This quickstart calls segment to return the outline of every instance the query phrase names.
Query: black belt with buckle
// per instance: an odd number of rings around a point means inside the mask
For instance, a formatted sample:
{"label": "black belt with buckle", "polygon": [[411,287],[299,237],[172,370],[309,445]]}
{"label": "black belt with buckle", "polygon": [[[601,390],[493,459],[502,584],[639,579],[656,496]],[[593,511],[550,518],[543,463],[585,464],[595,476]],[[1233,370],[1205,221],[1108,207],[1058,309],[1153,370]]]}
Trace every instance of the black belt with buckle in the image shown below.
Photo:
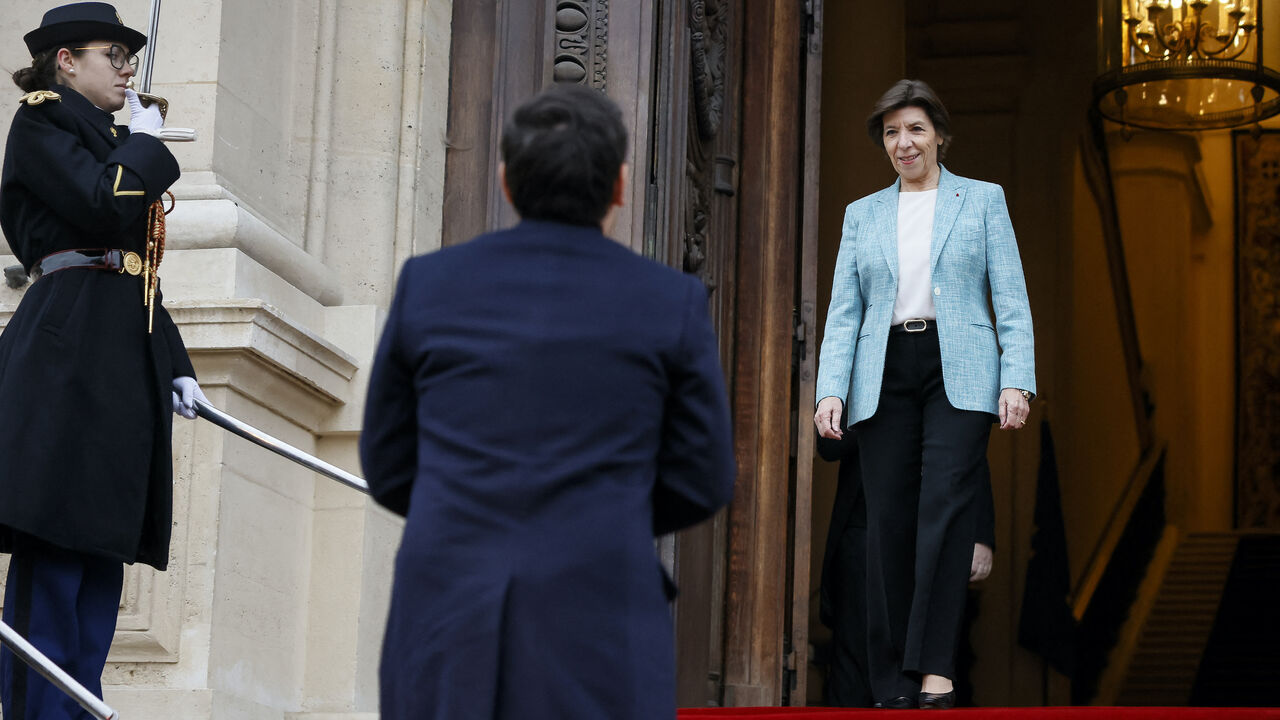
{"label": "black belt with buckle", "polygon": [[931,319],[916,318],[892,325],[890,329],[891,333],[913,333],[922,332],[932,329],[936,329],[936,321]]}
{"label": "black belt with buckle", "polygon": [[30,273],[33,282],[44,275],[70,268],[87,268],[114,271],[136,276],[142,272],[142,262],[137,253],[115,249],[78,249],[53,253],[36,262]]}

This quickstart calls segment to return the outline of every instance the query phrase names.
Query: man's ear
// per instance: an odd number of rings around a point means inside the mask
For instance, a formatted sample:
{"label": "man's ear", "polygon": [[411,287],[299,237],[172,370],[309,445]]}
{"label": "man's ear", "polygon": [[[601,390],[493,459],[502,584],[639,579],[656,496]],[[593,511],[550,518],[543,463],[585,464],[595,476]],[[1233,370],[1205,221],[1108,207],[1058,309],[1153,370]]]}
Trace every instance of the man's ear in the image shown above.
{"label": "man's ear", "polygon": [[500,162],[498,168],[499,181],[507,201],[514,206],[511,192],[507,182],[505,170],[505,162]]}
{"label": "man's ear", "polygon": [[613,192],[610,203],[614,207],[620,207],[624,205],[625,194],[629,182],[630,168],[628,164],[624,163],[619,168],[618,175],[614,182]]}
{"label": "man's ear", "polygon": [[615,179],[609,207],[601,223],[602,232],[606,235],[612,234],[619,210],[625,203],[626,190],[629,180],[629,165],[625,164],[620,166],[618,174]]}

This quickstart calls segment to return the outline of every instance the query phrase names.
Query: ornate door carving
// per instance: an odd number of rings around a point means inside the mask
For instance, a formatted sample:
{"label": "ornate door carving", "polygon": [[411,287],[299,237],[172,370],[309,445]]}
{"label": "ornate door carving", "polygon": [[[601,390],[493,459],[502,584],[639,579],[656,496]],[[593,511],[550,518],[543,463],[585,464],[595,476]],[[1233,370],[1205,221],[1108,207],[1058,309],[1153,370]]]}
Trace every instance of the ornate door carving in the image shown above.
{"label": "ornate door carving", "polygon": [[559,0],[555,5],[554,25],[555,41],[553,45],[552,74],[554,81],[584,84],[602,91],[606,89],[609,0]]}
{"label": "ornate door carving", "polygon": [[[652,97],[650,147],[644,253],[699,277],[709,289],[711,309],[720,341],[721,360],[728,378],[734,365],[737,225],[737,152],[739,141],[740,67],[742,0],[665,0],[655,4],[654,56],[656,72]],[[675,608],[679,704],[686,706],[718,705],[722,700],[728,519],[723,513],[713,521],[679,534],[674,541],[674,569],[680,592]]]}
{"label": "ornate door carving", "polygon": [[1280,529],[1280,413],[1276,413],[1276,392],[1280,387],[1280,331],[1280,250],[1280,214],[1276,210],[1276,200],[1280,193],[1280,133],[1268,130],[1255,139],[1242,130],[1233,133],[1236,157],[1237,243],[1237,414],[1236,441],[1237,527]]}

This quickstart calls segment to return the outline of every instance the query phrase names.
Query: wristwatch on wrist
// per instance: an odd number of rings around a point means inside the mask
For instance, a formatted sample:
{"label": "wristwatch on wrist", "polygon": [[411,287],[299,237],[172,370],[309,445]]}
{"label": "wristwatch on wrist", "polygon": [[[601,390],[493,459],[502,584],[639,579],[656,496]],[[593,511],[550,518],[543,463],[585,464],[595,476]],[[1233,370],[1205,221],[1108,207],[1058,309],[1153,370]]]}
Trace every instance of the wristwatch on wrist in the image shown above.
{"label": "wristwatch on wrist", "polygon": [[1033,395],[1030,391],[1023,389],[1019,389],[1020,394],[1029,402],[1033,399]]}

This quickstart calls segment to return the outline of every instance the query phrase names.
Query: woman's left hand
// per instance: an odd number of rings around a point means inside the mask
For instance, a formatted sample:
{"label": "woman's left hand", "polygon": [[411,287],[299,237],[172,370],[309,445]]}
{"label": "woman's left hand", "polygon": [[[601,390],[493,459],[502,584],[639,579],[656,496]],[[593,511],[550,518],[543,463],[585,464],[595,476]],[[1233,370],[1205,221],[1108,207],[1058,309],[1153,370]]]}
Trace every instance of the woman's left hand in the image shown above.
{"label": "woman's left hand", "polygon": [[195,399],[208,403],[207,399],[194,378],[186,376],[174,378],[172,382],[173,392],[172,390],[173,411],[186,419],[195,419],[197,415],[195,404]]}
{"label": "woman's left hand", "polygon": [[1029,402],[1023,396],[1020,390],[1013,388],[1006,388],[1000,393],[998,406],[1000,423],[1000,429],[1004,430],[1015,429],[1021,429],[1026,423],[1029,413]]}

